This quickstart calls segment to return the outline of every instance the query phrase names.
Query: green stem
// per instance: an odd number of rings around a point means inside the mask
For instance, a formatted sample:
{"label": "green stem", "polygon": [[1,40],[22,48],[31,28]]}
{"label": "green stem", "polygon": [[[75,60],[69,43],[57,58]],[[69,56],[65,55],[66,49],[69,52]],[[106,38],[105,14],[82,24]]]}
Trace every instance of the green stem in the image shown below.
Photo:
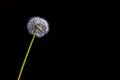
{"label": "green stem", "polygon": [[22,65],[19,73],[18,78],[17,80],[20,80],[21,75],[23,71],[23,69],[24,67],[28,56],[32,45],[35,38],[35,34],[32,39],[28,49],[25,57]]}

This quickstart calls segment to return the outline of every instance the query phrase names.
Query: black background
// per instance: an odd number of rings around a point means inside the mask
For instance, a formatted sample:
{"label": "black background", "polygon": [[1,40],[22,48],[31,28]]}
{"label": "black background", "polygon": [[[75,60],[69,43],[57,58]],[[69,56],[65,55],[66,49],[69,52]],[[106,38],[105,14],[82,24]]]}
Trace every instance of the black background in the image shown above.
{"label": "black background", "polygon": [[[99,24],[103,22],[100,19],[103,13],[101,12],[99,7],[94,7],[98,4],[94,5],[89,4],[89,2],[75,2],[71,1],[67,2],[61,1],[55,0],[57,1],[38,0],[40,1],[34,0],[26,0],[22,1],[14,0],[11,1],[1,1],[0,4],[0,26],[1,40],[0,44],[1,48],[0,54],[1,52],[0,61],[1,65],[0,66],[0,72],[2,75],[0,78],[0,80],[5,80],[8,78],[11,80],[16,80],[18,76],[24,57],[29,45],[32,38],[32,35],[29,34],[26,27],[28,21],[31,17],[38,16],[44,18],[48,21],[50,29],[49,33],[45,37],[38,39],[40,38],[35,38],[35,40],[33,44],[24,69],[23,73],[21,77],[21,80],[65,80],[69,78],[73,79],[77,78],[74,76],[80,76],[81,79],[81,77],[93,79],[94,76],[98,76],[97,74],[93,76],[94,75],[91,75],[100,71],[95,71],[97,70],[99,65],[95,65],[100,62],[98,61],[101,50],[97,50],[102,48],[97,47],[101,42],[97,41],[100,40],[102,41],[98,34],[97,34],[101,28],[101,24]],[[94,72],[92,68],[96,69]],[[100,13],[101,15],[97,14]]]}

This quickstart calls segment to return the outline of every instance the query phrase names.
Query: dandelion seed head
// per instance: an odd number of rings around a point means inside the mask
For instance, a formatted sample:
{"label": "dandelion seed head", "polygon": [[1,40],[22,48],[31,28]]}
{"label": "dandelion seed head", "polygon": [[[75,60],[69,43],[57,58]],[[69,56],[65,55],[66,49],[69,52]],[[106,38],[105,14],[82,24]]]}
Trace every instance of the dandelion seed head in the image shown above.
{"label": "dandelion seed head", "polygon": [[48,23],[45,19],[38,17],[32,17],[29,21],[27,25],[27,30],[28,30],[30,34],[34,35],[34,34],[38,37],[40,38],[44,36],[48,33],[49,29],[49,27]]}

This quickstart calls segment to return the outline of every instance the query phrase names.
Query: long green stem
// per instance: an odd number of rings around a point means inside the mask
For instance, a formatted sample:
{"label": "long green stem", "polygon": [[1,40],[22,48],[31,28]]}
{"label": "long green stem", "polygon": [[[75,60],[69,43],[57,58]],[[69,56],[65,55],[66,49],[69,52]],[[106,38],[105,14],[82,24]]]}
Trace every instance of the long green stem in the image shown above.
{"label": "long green stem", "polygon": [[23,69],[24,67],[28,56],[32,45],[35,38],[35,34],[32,39],[28,49],[25,57],[22,65],[19,73],[18,78],[17,80],[20,80],[21,75],[23,71]]}

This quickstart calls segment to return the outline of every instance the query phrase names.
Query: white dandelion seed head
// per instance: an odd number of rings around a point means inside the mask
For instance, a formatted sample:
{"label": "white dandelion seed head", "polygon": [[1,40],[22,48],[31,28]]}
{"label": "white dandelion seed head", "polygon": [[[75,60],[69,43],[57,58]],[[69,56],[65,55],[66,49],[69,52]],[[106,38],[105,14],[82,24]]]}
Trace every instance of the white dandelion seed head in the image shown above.
{"label": "white dandelion seed head", "polygon": [[40,38],[44,36],[48,33],[49,29],[49,27],[48,23],[45,19],[38,17],[32,17],[29,21],[27,25],[27,30],[28,28],[29,33],[34,35],[34,34],[38,37]]}

